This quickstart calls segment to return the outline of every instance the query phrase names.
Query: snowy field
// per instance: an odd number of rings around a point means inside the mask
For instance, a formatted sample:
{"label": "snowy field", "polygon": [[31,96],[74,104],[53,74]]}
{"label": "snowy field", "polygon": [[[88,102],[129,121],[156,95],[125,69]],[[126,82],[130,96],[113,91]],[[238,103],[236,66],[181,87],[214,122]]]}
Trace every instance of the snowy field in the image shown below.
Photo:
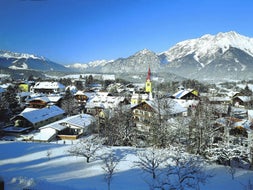
{"label": "snowy field", "polygon": [[[18,190],[22,189],[41,190],[107,190],[107,184],[104,178],[104,172],[102,168],[102,161],[99,159],[86,163],[85,158],[72,156],[68,152],[71,145],[70,141],[65,144],[61,142],[57,144],[49,143],[32,143],[24,142],[0,141],[0,176],[5,180],[5,190]],[[113,150],[120,159],[121,159],[116,169],[117,169],[112,181],[111,190],[148,190],[149,188],[147,184],[144,180],[144,175],[141,170],[133,166],[135,165],[132,163],[138,159],[136,155],[137,149],[129,147],[114,147]],[[208,166],[208,170],[214,174],[214,178],[213,176],[204,187],[202,185],[200,189],[209,190],[241,190],[246,189],[243,185],[247,185],[249,180],[253,181],[253,172],[251,171],[241,170],[237,169],[234,180],[232,180],[231,176],[223,166],[213,166]]]}

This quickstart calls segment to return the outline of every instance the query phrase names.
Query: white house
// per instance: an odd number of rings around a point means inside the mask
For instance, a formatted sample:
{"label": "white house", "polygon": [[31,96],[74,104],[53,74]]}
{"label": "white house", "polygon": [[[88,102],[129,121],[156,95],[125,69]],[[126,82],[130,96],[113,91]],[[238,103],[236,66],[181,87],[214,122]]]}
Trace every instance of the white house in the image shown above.
{"label": "white house", "polygon": [[62,84],[58,82],[51,82],[43,81],[41,82],[36,82],[34,86],[31,87],[30,91],[33,93],[47,93],[45,94],[54,93],[60,93],[65,92],[65,86]]}
{"label": "white house", "polygon": [[40,132],[34,135],[33,140],[38,141],[50,141],[57,138],[62,139],[69,139],[73,140],[78,138],[79,136],[90,133],[95,127],[96,129],[96,120],[93,116],[86,114],[81,114],[77,115],[71,116],[47,125],[39,128]]}

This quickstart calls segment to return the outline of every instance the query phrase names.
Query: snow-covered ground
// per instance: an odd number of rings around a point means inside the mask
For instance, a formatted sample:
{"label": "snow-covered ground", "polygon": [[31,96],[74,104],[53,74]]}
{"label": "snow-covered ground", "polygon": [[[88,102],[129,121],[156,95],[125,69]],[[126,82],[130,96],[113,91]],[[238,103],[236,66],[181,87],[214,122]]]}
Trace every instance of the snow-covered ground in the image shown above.
{"label": "snow-covered ground", "polygon": [[[72,143],[67,141],[65,145],[61,140],[57,143],[36,143],[24,142],[0,141],[0,176],[5,180],[5,190],[12,190],[28,188],[35,190],[107,190],[107,184],[104,178],[104,173],[102,167],[102,162],[100,159],[92,160],[87,164],[84,157],[77,157],[69,155],[68,151]],[[112,149],[121,160],[117,166],[116,174],[113,177],[111,186],[111,190],[147,190],[149,188],[140,169],[136,168],[133,163],[139,158],[136,155],[138,149],[130,147],[114,147]],[[251,171],[237,169],[234,180],[232,180],[231,176],[223,166],[212,165],[208,166],[208,170],[214,174],[214,177],[210,178],[208,182],[205,186],[201,186],[201,189],[210,190],[228,189],[231,190],[245,189],[243,185],[247,184],[250,179],[253,183],[253,172]]]}

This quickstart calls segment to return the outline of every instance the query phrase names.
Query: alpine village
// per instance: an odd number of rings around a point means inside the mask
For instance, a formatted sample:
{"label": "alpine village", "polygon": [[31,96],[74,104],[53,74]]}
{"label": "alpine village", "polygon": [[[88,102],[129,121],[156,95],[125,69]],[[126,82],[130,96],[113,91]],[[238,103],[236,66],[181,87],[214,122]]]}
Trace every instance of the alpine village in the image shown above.
{"label": "alpine village", "polygon": [[[31,72],[29,77],[16,79],[5,74],[1,74],[0,97],[0,141],[5,142],[16,142],[40,144],[60,144],[64,146],[69,146],[67,154],[86,158],[87,164],[95,160],[95,153],[101,146],[108,147],[132,147],[138,150],[147,150],[138,155],[139,160],[135,162],[135,166],[139,168],[151,176],[148,184],[151,189],[166,189],[168,184],[158,179],[157,171],[160,166],[172,172],[161,175],[176,175],[173,169],[164,164],[164,154],[157,154],[168,149],[175,152],[170,158],[174,158],[173,162],[181,170],[188,166],[188,173],[184,172],[187,182],[184,187],[195,189],[201,184],[206,182],[213,175],[204,173],[199,164],[213,164],[226,166],[233,179],[235,172],[238,168],[248,171],[252,170],[253,164],[253,80],[241,80],[217,81],[207,82],[188,77],[177,80],[171,76],[168,80],[161,80],[159,73],[153,64],[145,64],[142,71],[144,73],[142,79],[134,76],[129,80],[125,78],[120,78],[121,74],[96,74],[91,72],[55,77],[36,77]],[[107,169],[111,169],[106,178],[109,190],[111,183],[112,175],[116,166],[112,164],[120,161],[110,154],[110,161],[111,165],[107,165]],[[146,53],[150,54],[149,50],[142,50],[142,56]],[[199,176],[201,171],[202,178],[192,177],[191,175]],[[183,179],[177,184],[186,183]],[[168,189],[185,189],[169,187]],[[46,155],[50,158],[51,152]],[[185,159],[184,154],[189,155]],[[108,159],[104,159],[107,164]]]}

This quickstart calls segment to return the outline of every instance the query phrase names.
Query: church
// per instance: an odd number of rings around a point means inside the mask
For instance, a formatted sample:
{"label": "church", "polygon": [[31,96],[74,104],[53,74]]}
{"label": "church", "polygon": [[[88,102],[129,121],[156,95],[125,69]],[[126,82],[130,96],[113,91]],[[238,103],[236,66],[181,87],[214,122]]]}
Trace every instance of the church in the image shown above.
{"label": "church", "polygon": [[134,93],[131,98],[131,105],[135,105],[148,100],[152,100],[153,99],[152,94],[152,85],[151,74],[151,70],[149,66],[147,75],[146,79],[144,92]]}

